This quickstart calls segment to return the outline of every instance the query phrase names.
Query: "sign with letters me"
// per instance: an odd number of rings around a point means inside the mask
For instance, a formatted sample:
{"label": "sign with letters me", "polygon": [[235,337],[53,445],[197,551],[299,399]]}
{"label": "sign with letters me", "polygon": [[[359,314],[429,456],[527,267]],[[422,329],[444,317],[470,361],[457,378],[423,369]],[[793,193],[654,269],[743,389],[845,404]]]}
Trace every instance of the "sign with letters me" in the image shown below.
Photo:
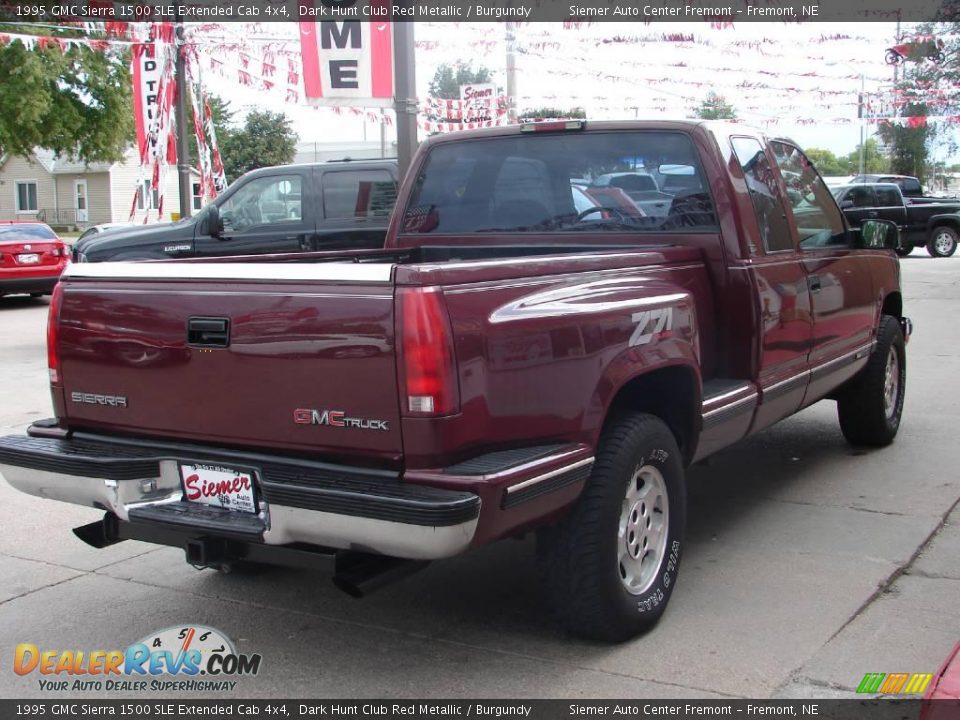
{"label": "sign with letters me", "polygon": [[377,107],[392,107],[394,83],[392,23],[373,21],[343,21],[299,22],[305,94],[310,105],[347,105]]}

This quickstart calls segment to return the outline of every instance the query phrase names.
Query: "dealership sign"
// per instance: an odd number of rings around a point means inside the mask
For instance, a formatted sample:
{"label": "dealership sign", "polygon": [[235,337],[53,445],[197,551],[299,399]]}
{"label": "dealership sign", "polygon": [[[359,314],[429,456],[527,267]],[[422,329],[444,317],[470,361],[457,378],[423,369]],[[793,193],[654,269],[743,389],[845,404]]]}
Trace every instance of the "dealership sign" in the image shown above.
{"label": "dealership sign", "polygon": [[494,84],[488,83],[476,83],[460,85],[460,94],[462,106],[462,119],[468,121],[488,121],[493,118],[496,99],[496,88]]}
{"label": "dealership sign", "polygon": [[300,22],[300,31],[305,95],[309,103],[316,105],[343,105],[387,107],[392,105],[394,81],[392,23],[349,21],[345,22]]}

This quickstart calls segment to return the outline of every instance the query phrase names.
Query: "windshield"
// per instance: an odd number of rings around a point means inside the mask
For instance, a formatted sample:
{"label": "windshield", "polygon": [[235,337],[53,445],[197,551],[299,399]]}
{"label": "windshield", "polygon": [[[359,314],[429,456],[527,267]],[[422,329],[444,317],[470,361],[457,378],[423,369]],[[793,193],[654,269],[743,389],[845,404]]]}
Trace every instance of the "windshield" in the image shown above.
{"label": "windshield", "polygon": [[9,225],[0,225],[0,243],[25,242],[41,240],[56,240],[57,236],[49,226],[43,224],[27,223],[21,223]]}
{"label": "windshield", "polygon": [[492,138],[434,147],[419,174],[403,219],[402,233],[570,232],[575,231],[647,232],[716,230],[715,210],[693,144],[684,133],[654,131],[544,134]]}

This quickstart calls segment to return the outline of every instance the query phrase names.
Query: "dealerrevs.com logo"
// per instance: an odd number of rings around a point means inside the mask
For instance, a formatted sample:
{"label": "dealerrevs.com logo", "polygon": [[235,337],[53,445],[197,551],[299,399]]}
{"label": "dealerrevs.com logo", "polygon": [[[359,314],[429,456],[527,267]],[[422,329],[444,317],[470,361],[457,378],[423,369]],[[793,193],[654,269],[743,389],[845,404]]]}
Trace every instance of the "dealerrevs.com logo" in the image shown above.
{"label": "dealerrevs.com logo", "polygon": [[193,692],[233,691],[237,684],[236,677],[256,675],[260,670],[261,654],[238,654],[232,641],[223,633],[213,628],[197,625],[172,626],[150,635],[122,650],[72,650],[43,649],[32,643],[19,643],[14,650],[14,672],[22,676],[37,675],[40,691],[98,691],[102,692],[179,691]]}

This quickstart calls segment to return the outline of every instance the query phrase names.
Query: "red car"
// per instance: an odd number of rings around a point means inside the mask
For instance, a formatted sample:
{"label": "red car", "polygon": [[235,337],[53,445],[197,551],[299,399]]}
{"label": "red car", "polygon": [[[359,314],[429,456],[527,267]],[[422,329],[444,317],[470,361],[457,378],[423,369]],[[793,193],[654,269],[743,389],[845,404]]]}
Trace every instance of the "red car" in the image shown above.
{"label": "red car", "polygon": [[50,227],[44,223],[28,221],[0,221],[0,296],[12,293],[28,293],[34,297],[51,293],[69,260],[69,249]]}

